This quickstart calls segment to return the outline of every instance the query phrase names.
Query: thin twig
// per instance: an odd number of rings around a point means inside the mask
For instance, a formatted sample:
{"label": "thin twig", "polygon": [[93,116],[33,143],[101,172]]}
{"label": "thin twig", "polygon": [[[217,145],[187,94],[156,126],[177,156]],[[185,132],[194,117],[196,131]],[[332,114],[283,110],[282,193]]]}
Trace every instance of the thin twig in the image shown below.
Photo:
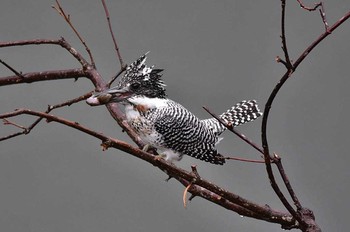
{"label": "thin twig", "polygon": [[200,176],[197,169],[196,165],[191,165],[191,169],[193,174],[194,174],[196,178],[200,178]]}
{"label": "thin twig", "polygon": [[22,132],[18,132],[5,136],[0,138],[0,142],[6,140],[16,137],[20,135],[23,135],[24,134],[23,130]]}
{"label": "thin twig", "polygon": [[[21,126],[12,122],[5,118],[3,120],[5,125],[8,124],[10,124],[22,129],[24,130],[21,132],[17,132],[13,134],[6,136],[0,138],[0,141],[6,140],[14,137],[26,134],[29,134],[36,125],[40,123],[40,121],[44,118],[40,117],[37,119],[28,127]],[[54,105],[49,105],[46,111],[44,112],[47,114],[51,112],[52,110],[66,106],[69,106],[73,104],[77,103],[86,99],[92,95],[92,91],[73,99],[66,101],[66,102]]]}
{"label": "thin twig", "polygon": [[278,156],[275,152],[274,154],[274,160],[276,165],[288,191],[298,211],[300,211],[302,208],[301,204],[294,191],[292,187],[291,186],[289,179],[286,174],[283,166],[281,160],[280,156]]}
{"label": "thin twig", "polygon": [[6,125],[12,125],[18,128],[25,130],[27,130],[27,128],[23,126],[13,122],[5,118],[3,120],[3,124]]}
{"label": "thin twig", "polygon": [[110,20],[110,16],[107,5],[106,6],[105,0],[101,0],[105,13],[108,24],[109,29],[114,45],[114,46],[118,60],[119,60],[121,69],[122,69],[126,66],[125,65],[122,58],[119,47],[115,38],[112,28]]}
{"label": "thin twig", "polygon": [[64,10],[61,6],[58,0],[56,0],[57,7],[53,5],[52,8],[56,10],[64,19],[68,24],[73,31],[81,42],[85,48],[90,58],[91,65],[95,68],[95,63],[91,52],[85,41],[79,33],[74,26],[71,21],[69,13],[68,15],[67,15]]}
{"label": "thin twig", "polygon": [[[293,70],[295,70],[311,51],[322,41],[334,31],[341,25],[350,18],[350,11],[349,11],[341,18],[338,21],[328,28],[329,29],[322,34],[308,47],[304,50],[304,51],[294,63],[293,66]],[[283,81],[282,85],[284,84],[285,80],[280,79]],[[277,89],[277,93],[278,91],[280,89]],[[287,79],[289,78],[287,77],[286,77]]]}
{"label": "thin twig", "polygon": [[88,92],[76,98],[66,101],[66,102],[50,106],[52,105],[50,105],[49,104],[48,109],[46,113],[52,112],[51,111],[51,110],[59,108],[66,106],[70,106],[71,105],[87,99],[88,98],[92,95],[93,91],[89,91],[91,92]]}
{"label": "thin twig", "polygon": [[313,7],[309,7],[304,4],[301,0],[297,0],[301,8],[306,10],[309,11],[314,11],[323,4],[321,3],[323,2],[315,3]]}
{"label": "thin twig", "polygon": [[11,71],[17,76],[22,77],[20,78],[24,78],[24,77],[21,72],[16,71],[16,70],[4,61],[1,59],[0,58],[0,63],[1,63],[7,68]]}
{"label": "thin twig", "polygon": [[282,13],[281,14],[281,35],[282,45],[282,49],[284,53],[285,61],[283,61],[278,57],[277,61],[278,61],[284,64],[287,69],[291,69],[292,65],[291,60],[290,60],[288,51],[287,46],[285,31],[285,16],[286,0],[281,0]]}
{"label": "thin twig", "polygon": [[248,159],[236,157],[229,156],[225,156],[224,159],[231,160],[246,162],[255,163],[262,163],[262,164],[266,162],[263,160],[258,160]]}
{"label": "thin twig", "polygon": [[313,7],[309,7],[304,4],[301,0],[297,0],[301,8],[306,10],[309,11],[315,11],[318,7],[323,22],[325,27],[325,30],[328,31],[329,25],[326,18],[326,15],[323,2],[322,1],[317,3],[315,3]]}
{"label": "thin twig", "polygon": [[243,134],[238,131],[231,126],[233,125],[228,125],[215,114],[205,106],[203,106],[204,110],[206,110],[210,115],[216,119],[229,130],[235,134],[244,141],[248,144],[254,148],[262,154],[263,154],[263,149],[260,147],[255,143],[251,140],[249,139]]}
{"label": "thin twig", "polygon": [[281,63],[288,69],[290,66],[289,67],[288,63],[278,56],[275,58],[275,59],[277,63]]}
{"label": "thin twig", "polygon": [[112,78],[108,84],[108,88],[110,88],[111,85],[116,79],[117,78],[126,70],[127,66],[125,65],[123,66],[122,66],[118,73]]}
{"label": "thin twig", "polygon": [[321,8],[319,10],[321,17],[325,27],[325,30],[328,31],[329,27],[328,21],[327,20],[325,11],[323,1],[321,4]]}

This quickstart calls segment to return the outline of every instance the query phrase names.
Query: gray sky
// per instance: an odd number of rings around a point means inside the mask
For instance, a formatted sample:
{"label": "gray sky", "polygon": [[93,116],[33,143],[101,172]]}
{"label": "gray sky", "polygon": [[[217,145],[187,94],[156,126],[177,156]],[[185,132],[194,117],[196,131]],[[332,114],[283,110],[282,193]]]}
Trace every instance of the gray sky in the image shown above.
{"label": "gray sky", "polygon": [[[102,152],[97,140],[61,125],[41,123],[32,133],[1,143],[0,170],[0,231],[62,231],[165,231],[241,231],[280,231],[279,226],[240,216],[196,197],[185,210],[182,205],[183,186],[173,180],[165,183],[166,175],[151,165],[122,152],[112,149]],[[274,61],[277,55],[282,56],[280,36],[280,1],[132,1],[108,1],[114,30],[124,59],[128,64],[149,50],[148,64],[165,69],[164,76],[169,97],[179,102],[201,118],[210,117],[201,107],[206,105],[218,114],[242,99],[256,99],[262,108],[271,91],[284,72],[284,67]],[[315,49],[282,89],[271,109],[268,132],[271,150],[281,156],[288,176],[302,204],[314,211],[316,221],[324,231],[345,231],[348,226],[349,164],[348,133],[350,127],[348,122],[349,76],[350,26],[348,21]],[[62,36],[77,49],[86,55],[82,46],[65,23],[51,7],[54,1],[40,0],[34,1],[6,0],[1,2],[0,15],[1,41],[41,38],[58,38]],[[269,184],[264,165],[234,162],[229,162],[224,166],[216,166],[185,157],[178,165],[189,170],[191,165],[197,164],[199,173],[205,178],[248,199],[277,208],[283,209]],[[62,4],[92,51],[100,73],[107,79],[119,70],[100,1],[76,1],[61,0]],[[0,88],[1,113],[24,107],[44,111],[48,104],[56,104],[94,89],[89,81],[82,79],[75,82],[69,80],[46,82]],[[78,63],[62,48],[50,46],[33,46],[1,49],[1,57],[19,71],[26,72],[79,67]],[[295,1],[288,1],[287,20],[287,39],[291,56],[294,60],[324,29],[319,14],[304,12]],[[112,119],[104,106],[92,108],[83,102],[73,106],[52,112],[122,140],[130,141]],[[260,155],[232,134],[226,132],[219,148],[221,153],[255,159]],[[347,1],[325,1],[328,20],[331,25],[350,9]],[[238,128],[259,144],[261,119]],[[10,126],[0,126],[0,136],[15,131]],[[19,117],[17,123],[31,123],[33,117]],[[0,76],[12,75],[5,67],[0,66]]]}

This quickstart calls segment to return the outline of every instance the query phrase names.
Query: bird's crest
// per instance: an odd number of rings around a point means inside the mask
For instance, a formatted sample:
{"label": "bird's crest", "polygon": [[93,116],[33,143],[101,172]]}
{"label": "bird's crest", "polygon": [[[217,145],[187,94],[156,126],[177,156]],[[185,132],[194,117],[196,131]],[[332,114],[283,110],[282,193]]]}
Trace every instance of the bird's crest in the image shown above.
{"label": "bird's crest", "polygon": [[165,86],[166,86],[161,78],[163,69],[155,69],[154,66],[147,66],[145,62],[146,62],[148,52],[147,52],[127,67],[124,76],[120,80],[116,88],[122,88],[133,83],[137,82],[143,86],[149,95],[152,90],[155,97],[160,97],[162,98],[166,96],[165,91]]}

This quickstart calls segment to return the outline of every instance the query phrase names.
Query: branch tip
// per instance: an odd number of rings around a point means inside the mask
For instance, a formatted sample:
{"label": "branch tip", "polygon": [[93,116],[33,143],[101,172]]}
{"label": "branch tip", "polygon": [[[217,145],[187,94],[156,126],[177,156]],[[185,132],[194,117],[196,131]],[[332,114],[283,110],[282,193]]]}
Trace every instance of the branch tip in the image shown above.
{"label": "branch tip", "polygon": [[66,14],[64,10],[60,4],[58,0],[56,0],[56,4],[58,5],[53,7],[66,22],[73,31],[83,45],[90,58],[91,65],[93,68],[97,68],[96,67],[91,51],[87,45],[85,41],[75,27],[71,21],[71,19],[70,14]]}
{"label": "branch tip", "polygon": [[168,174],[168,178],[164,180],[167,182],[169,182],[173,177],[169,175]]}
{"label": "branch tip", "polygon": [[196,165],[191,165],[191,167],[192,171],[191,171],[195,176],[196,178],[200,178],[200,176],[197,170]]}
{"label": "branch tip", "polygon": [[313,7],[309,7],[304,4],[301,0],[297,0],[301,8],[310,12],[316,10],[317,8],[319,12],[323,23],[325,27],[325,30],[328,32],[329,25],[327,20],[324,5],[325,4],[321,1],[317,3],[316,4],[315,2]]}
{"label": "branch tip", "polygon": [[125,65],[122,58],[119,47],[115,38],[111,23],[110,18],[110,16],[107,5],[106,6],[105,0],[101,0],[105,13],[105,14],[107,21],[111,37],[112,37],[113,42],[117,57],[120,63],[121,68],[122,70]]}
{"label": "branch tip", "polygon": [[0,58],[0,63],[2,64],[11,71],[17,76],[23,79],[25,79],[25,78],[22,73],[23,72],[19,72],[12,67],[4,61],[1,59]]}
{"label": "branch tip", "polygon": [[126,70],[127,66],[125,63],[118,72],[110,81],[107,85],[108,88],[110,88],[113,82]]}
{"label": "branch tip", "polygon": [[111,140],[106,140],[102,142],[100,146],[101,146],[102,150],[103,151],[109,150],[107,149],[113,145],[111,144],[113,144]]}
{"label": "branch tip", "polygon": [[265,161],[263,160],[259,160],[247,159],[236,157],[230,157],[226,156],[225,158],[224,156],[224,159],[231,160],[246,162],[251,163],[265,163]]}
{"label": "branch tip", "polygon": [[192,201],[196,196],[197,195],[193,194],[188,198],[188,201]]}

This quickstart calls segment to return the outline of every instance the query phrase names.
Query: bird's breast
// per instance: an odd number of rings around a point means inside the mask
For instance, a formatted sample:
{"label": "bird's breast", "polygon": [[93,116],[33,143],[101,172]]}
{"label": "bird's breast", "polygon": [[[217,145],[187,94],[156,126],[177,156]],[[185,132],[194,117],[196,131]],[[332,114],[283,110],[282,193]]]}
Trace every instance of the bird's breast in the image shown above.
{"label": "bird's breast", "polygon": [[145,115],[147,110],[145,106],[141,105],[136,105],[138,106],[127,106],[125,109],[126,118],[128,123],[141,138],[141,139],[145,141],[145,142],[152,143],[158,139],[159,137],[158,133],[155,130],[152,121],[148,119]]}

